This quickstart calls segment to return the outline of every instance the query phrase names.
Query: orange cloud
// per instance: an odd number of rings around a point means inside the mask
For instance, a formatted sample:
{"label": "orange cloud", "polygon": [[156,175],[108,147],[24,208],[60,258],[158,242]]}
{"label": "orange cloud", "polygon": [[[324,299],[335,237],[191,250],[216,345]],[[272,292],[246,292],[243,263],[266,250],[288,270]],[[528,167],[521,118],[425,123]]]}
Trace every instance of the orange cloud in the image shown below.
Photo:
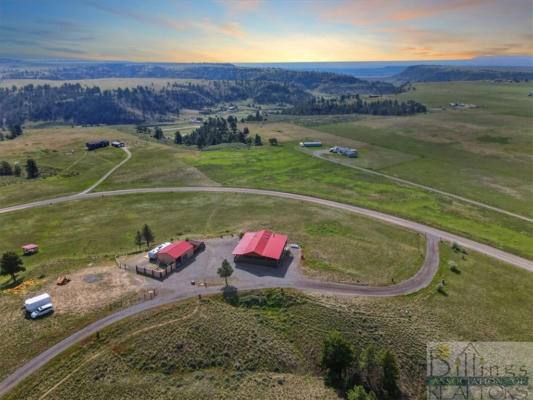
{"label": "orange cloud", "polygon": [[472,0],[460,1],[456,0],[451,2],[443,1],[431,2],[433,1],[416,1],[409,6],[404,3],[385,0],[376,0],[346,1],[337,6],[332,7],[328,5],[320,4],[318,7],[319,14],[331,22],[339,22],[357,25],[366,26],[379,23],[386,23],[401,22],[452,11],[456,11],[494,2],[496,0]]}
{"label": "orange cloud", "polygon": [[208,17],[201,23],[195,23],[194,26],[211,34],[222,34],[233,37],[238,39],[242,39],[246,38],[246,34],[241,28],[239,23],[234,21],[223,24],[216,24],[212,22]]}
{"label": "orange cloud", "polygon": [[410,9],[402,10],[391,14],[391,18],[395,21],[404,21],[447,12],[470,8],[475,6],[492,2],[492,0],[469,0],[467,1],[457,1],[449,3],[439,4],[432,7],[414,7]]}
{"label": "orange cloud", "polygon": [[218,2],[223,4],[228,7],[228,14],[231,16],[246,14],[256,10],[260,7],[264,0],[218,0]]}

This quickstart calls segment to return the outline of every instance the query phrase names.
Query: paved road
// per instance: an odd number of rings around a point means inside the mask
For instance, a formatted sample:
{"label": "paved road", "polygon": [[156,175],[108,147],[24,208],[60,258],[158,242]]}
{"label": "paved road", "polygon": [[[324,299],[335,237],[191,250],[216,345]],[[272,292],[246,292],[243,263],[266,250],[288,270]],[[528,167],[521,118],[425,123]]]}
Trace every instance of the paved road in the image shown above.
{"label": "paved road", "polygon": [[533,262],[527,259],[466,238],[435,228],[380,212],[333,201],[310,196],[277,191],[247,188],[215,187],[162,187],[160,188],[139,188],[87,193],[61,197],[12,206],[0,209],[0,214],[40,206],[76,200],[107,196],[147,193],[178,192],[213,192],[236,193],[279,197],[313,203],[340,209],[370,217],[425,234],[434,236],[446,241],[455,242],[462,246],[527,270],[533,272]]}
{"label": "paved road", "polygon": [[[376,287],[334,283],[313,280],[302,277],[298,269],[299,261],[296,256],[281,274],[264,274],[264,267],[251,266],[245,270],[236,271],[239,277],[234,287],[239,290],[245,290],[275,287],[290,287],[302,290],[338,295],[365,296],[393,296],[413,293],[425,287],[430,283],[438,268],[439,260],[438,238],[428,234],[425,261],[417,273],[411,278],[395,285]],[[132,315],[183,299],[204,295],[220,293],[225,288],[215,287],[201,288],[190,286],[186,277],[188,273],[192,273],[190,269],[174,273],[170,278],[160,283],[159,292],[164,294],[156,297],[152,300],[137,304],[107,316],[92,323],[54,345],[19,368],[0,383],[0,397],[5,394],[24,379],[43,366],[60,353],[88,336],[97,332],[108,326]]]}
{"label": "paved road", "polygon": [[85,194],[90,192],[100,184],[116,170],[131,158],[131,153],[127,147],[122,147],[122,149],[126,152],[127,156],[126,158],[116,165],[111,169],[101,178],[95,183],[91,186],[82,192],[81,193],[81,194]]}
{"label": "paved road", "polygon": [[382,173],[369,169],[348,164],[330,157],[324,157],[325,154],[330,152],[327,150],[317,150],[312,153],[313,156],[347,167],[359,170],[364,172],[382,177],[401,183],[416,187],[428,191],[440,194],[488,209],[533,223],[533,219],[496,207],[454,194],[423,185],[417,183],[393,176]]}

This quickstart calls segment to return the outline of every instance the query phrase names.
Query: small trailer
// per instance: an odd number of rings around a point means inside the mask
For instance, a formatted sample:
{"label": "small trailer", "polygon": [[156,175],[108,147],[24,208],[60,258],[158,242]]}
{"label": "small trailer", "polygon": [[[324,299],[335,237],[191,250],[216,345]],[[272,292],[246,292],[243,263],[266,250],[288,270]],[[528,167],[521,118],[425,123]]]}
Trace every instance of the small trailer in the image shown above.
{"label": "small trailer", "polygon": [[22,246],[23,254],[26,255],[31,255],[37,253],[38,251],[39,246],[36,244],[32,244],[34,243],[30,244],[29,244]]}
{"label": "small trailer", "polygon": [[48,293],[44,293],[25,300],[24,303],[24,307],[27,313],[31,313],[35,311],[40,307],[51,303],[51,298],[49,294]]}
{"label": "small trailer", "polygon": [[118,141],[114,141],[110,144],[114,147],[121,148],[119,147],[123,147],[126,145],[122,142]]}
{"label": "small trailer", "polygon": [[322,146],[322,142],[316,141],[312,142],[300,142],[300,147],[320,147]]}

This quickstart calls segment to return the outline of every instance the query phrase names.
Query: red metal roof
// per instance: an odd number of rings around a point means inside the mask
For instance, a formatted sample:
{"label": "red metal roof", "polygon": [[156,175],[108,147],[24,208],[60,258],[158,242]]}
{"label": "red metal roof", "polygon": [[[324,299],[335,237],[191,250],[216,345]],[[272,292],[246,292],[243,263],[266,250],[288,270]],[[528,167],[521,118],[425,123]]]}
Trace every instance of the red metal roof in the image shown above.
{"label": "red metal roof", "polygon": [[22,246],[22,249],[26,250],[30,250],[38,248],[38,245],[36,244],[29,244]]}
{"label": "red metal roof", "polygon": [[240,241],[233,251],[232,255],[255,255],[278,260],[280,259],[282,253],[288,238],[286,235],[277,234],[267,230],[263,230],[256,232],[246,232]]}
{"label": "red metal roof", "polygon": [[191,249],[193,249],[193,245],[186,241],[177,241],[167,246],[161,250],[158,254],[167,254],[171,256],[171,257],[175,259],[181,256]]}

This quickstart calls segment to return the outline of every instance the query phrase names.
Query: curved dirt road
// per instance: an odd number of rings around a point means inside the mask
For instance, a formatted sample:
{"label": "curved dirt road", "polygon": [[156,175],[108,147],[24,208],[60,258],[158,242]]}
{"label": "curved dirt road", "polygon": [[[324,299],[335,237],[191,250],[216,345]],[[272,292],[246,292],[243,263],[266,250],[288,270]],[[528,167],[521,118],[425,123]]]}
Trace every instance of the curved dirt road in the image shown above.
{"label": "curved dirt road", "polygon": [[[273,278],[268,276],[254,278],[239,285],[238,290],[246,290],[276,287],[290,287],[301,290],[337,295],[365,296],[382,297],[408,294],[413,293],[429,285],[438,268],[439,260],[438,238],[427,234],[425,261],[419,270],[413,277],[394,285],[377,287],[332,283],[303,278],[298,274],[292,279]],[[97,332],[110,325],[135,314],[160,306],[188,298],[195,297],[199,294],[208,295],[222,292],[225,288],[215,287],[204,288],[188,287],[184,289],[180,289],[119,311],[94,322],[54,345],[19,368],[0,383],[0,397],[5,394],[24,379],[44,365],[60,353],[88,336]]]}
{"label": "curved dirt road", "polygon": [[122,150],[126,151],[127,157],[116,165],[111,169],[102,177],[96,182],[88,188],[79,194],[84,194],[88,193],[98,186],[99,185],[106,179],[117,169],[121,166],[131,158],[131,153],[127,147],[122,147]]}
{"label": "curved dirt road", "polygon": [[180,192],[213,192],[236,193],[271,196],[308,202],[340,209],[380,220],[425,234],[434,236],[446,241],[455,242],[462,246],[527,270],[533,272],[533,262],[527,259],[463,237],[435,228],[380,212],[338,202],[305,195],[269,190],[246,188],[216,187],[162,187],[158,188],[143,188],[116,190],[100,192],[84,193],[12,206],[0,209],[0,214],[39,206],[84,199],[107,196],[147,193]]}
{"label": "curved dirt road", "polygon": [[324,157],[324,155],[330,152],[327,150],[317,150],[312,153],[312,155],[318,158],[350,168],[351,168],[382,177],[404,184],[412,186],[428,191],[443,195],[484,208],[500,213],[524,220],[533,224],[533,219],[496,207],[467,198],[447,192],[428,186],[420,184],[400,178],[382,173],[369,169],[347,164],[331,158]]}

